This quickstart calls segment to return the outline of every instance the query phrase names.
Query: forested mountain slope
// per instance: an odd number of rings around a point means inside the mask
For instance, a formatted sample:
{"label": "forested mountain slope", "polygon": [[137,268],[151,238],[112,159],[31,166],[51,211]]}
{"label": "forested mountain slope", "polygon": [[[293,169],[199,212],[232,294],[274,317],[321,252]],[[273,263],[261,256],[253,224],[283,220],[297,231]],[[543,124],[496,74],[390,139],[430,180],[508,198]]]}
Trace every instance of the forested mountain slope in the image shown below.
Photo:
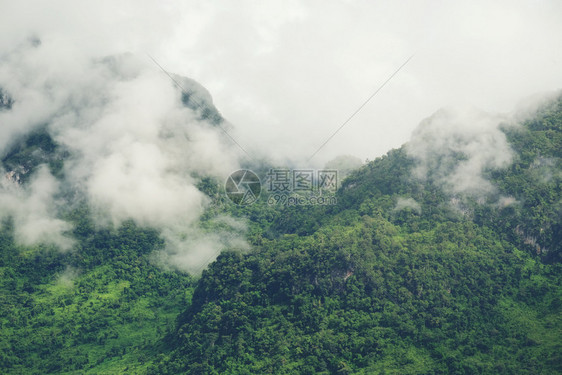
{"label": "forested mountain slope", "polygon": [[558,98],[542,106],[534,115],[518,124],[500,124],[500,131],[512,149],[509,163],[499,168],[484,166],[480,178],[492,184],[484,193],[460,191],[447,185],[455,170],[472,157],[453,150],[449,156],[441,154],[423,178],[412,178],[419,162],[405,146],[367,164],[346,179],[338,193],[338,205],[326,207],[287,208],[262,235],[254,236],[254,248],[249,254],[225,253],[204,272],[196,287],[191,304],[178,318],[177,331],[168,336],[170,352],[152,367],[152,373],[314,373],[498,373],[529,374],[562,372],[562,299],[560,259],[561,192],[562,100]]}
{"label": "forested mountain slope", "polygon": [[[336,193],[337,205],[282,206],[268,204],[265,194],[253,205],[237,206],[225,197],[221,180],[195,173],[190,178],[209,201],[198,221],[197,232],[185,232],[183,236],[226,233],[244,219],[246,248],[231,240],[222,254],[199,275],[191,276],[158,258],[166,244],[166,229],[130,219],[112,225],[101,225],[79,186],[68,183],[68,163],[72,162],[72,151],[57,142],[48,123],[17,139],[2,158],[4,177],[0,198],[11,211],[3,212],[0,239],[0,372],[20,374],[70,373],[228,374],[449,374],[481,373],[562,374],[562,237],[562,96],[517,120],[491,122],[482,114],[462,117],[477,130],[468,133],[464,122],[452,131],[442,130],[462,118],[445,110],[422,122],[409,143],[353,171]],[[44,176],[49,175],[62,186],[54,196],[59,221],[52,221],[72,241],[63,252],[57,243],[22,244],[20,210],[29,210],[24,194],[38,195],[34,205],[51,198],[29,190],[40,180],[46,188],[55,183]],[[224,121],[204,91],[181,95],[183,104],[197,112],[197,119],[216,126]],[[0,111],[11,111],[13,100],[0,90]],[[271,166],[262,163],[248,166],[261,174]]]}

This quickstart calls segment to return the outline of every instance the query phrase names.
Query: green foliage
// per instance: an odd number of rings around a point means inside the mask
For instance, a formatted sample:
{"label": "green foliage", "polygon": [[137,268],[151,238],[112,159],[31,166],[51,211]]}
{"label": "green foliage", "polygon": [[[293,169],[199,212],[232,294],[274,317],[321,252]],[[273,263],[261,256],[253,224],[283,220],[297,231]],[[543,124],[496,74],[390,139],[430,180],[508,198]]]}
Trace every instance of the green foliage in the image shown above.
{"label": "green foliage", "polygon": [[[559,100],[540,110],[535,118],[521,127],[504,130],[518,155],[509,169],[488,172],[499,191],[485,203],[468,198],[459,201],[463,212],[453,209],[449,202],[457,198],[446,193],[429,178],[423,183],[410,177],[413,162],[402,149],[392,151],[348,176],[338,194],[337,207],[279,207],[274,211],[259,203],[250,208],[225,208],[232,213],[248,217],[257,228],[264,229],[250,254],[224,253],[203,274],[196,287],[191,305],[179,316],[171,350],[148,368],[151,374],[249,374],[384,373],[407,374],[432,373],[473,373],[554,374],[562,372],[560,353],[562,330],[562,284],[559,259],[561,198],[560,144],[562,109]],[[396,209],[398,198],[413,198],[420,209]],[[501,196],[514,198],[502,202]]]}
{"label": "green foliage", "polygon": [[513,198],[514,202],[508,206],[493,207],[489,206],[475,207],[476,214],[475,221],[493,229],[520,248],[539,256],[544,262],[557,263],[562,261],[562,153],[562,98],[546,104],[538,110],[535,116],[520,127],[509,127],[504,130],[516,154],[515,160],[511,166],[503,170],[494,171],[490,176],[502,196]]}
{"label": "green foliage", "polygon": [[55,249],[42,248],[32,249],[18,247],[13,243],[11,222],[5,223],[0,238],[1,255],[0,274],[2,297],[0,301],[0,367],[3,373],[43,374],[48,373],[109,373],[140,372],[157,351],[166,332],[173,327],[173,322],[183,306],[189,302],[192,279],[184,274],[163,270],[153,265],[148,256],[151,250],[161,245],[161,241],[154,230],[140,228],[129,221],[114,231],[96,231],[88,223],[86,211],[74,212],[72,216],[80,218],[75,233],[82,247],[78,251],[64,254]]}
{"label": "green foliage", "polygon": [[[270,206],[264,198],[249,206],[235,206],[221,193],[220,182],[202,176],[197,187],[213,200],[199,222],[202,231],[225,231],[230,222],[219,219],[229,215],[246,221],[250,252],[225,251],[195,280],[185,274],[156,267],[151,254],[165,245],[157,229],[140,227],[130,220],[113,229],[97,227],[87,206],[74,202],[62,217],[73,224],[76,249],[65,254],[50,246],[21,247],[14,242],[12,220],[6,218],[0,229],[0,372],[24,374],[66,373],[213,374],[562,374],[562,249],[562,162],[562,99],[541,107],[536,116],[521,126],[504,129],[516,156],[510,168],[485,172],[498,190],[485,201],[449,195],[429,178],[422,182],[410,178],[414,162],[401,147],[351,173],[337,193],[337,206]],[[8,171],[24,166],[29,171],[46,162],[62,178],[64,154],[43,129],[24,137],[1,162]],[[456,199],[461,209],[452,208],[450,201]],[[411,202],[410,206],[398,207],[399,202]]]}
{"label": "green foliage", "polygon": [[[154,373],[287,373],[344,373],[389,371],[398,373],[437,372],[479,372],[494,373],[501,365],[525,373],[553,370],[557,365],[537,365],[531,360],[539,356],[555,360],[555,335],[551,335],[550,350],[525,349],[525,344],[534,334],[532,327],[513,326],[505,322],[504,315],[513,313],[509,307],[497,303],[503,299],[517,298],[521,285],[528,285],[533,274],[523,272],[534,262],[505,242],[499,241],[492,232],[468,222],[439,224],[434,230],[407,234],[384,219],[364,216],[352,226],[328,226],[307,237],[288,236],[266,244],[247,256],[225,252],[203,275],[194,293],[192,304],[179,318],[176,339],[178,347],[166,361],[151,368]],[[516,308],[525,308],[537,314],[544,309],[519,301]],[[532,324],[546,330],[547,320],[535,319]],[[519,360],[512,344],[525,354],[526,361]],[[543,293],[559,293],[560,289],[547,282],[552,289]],[[560,320],[551,315],[550,321],[560,328]]]}

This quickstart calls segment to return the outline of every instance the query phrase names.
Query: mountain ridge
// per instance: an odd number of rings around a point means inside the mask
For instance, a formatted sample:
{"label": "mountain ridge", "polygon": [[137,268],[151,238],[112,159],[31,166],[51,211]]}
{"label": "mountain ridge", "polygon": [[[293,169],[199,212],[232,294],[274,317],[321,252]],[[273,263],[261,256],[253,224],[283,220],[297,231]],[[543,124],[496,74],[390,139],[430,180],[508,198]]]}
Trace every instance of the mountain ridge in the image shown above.
{"label": "mountain ridge", "polygon": [[[324,208],[288,209],[275,229],[282,234],[274,240],[260,240],[254,252],[244,256],[234,253],[224,253],[203,274],[194,292],[191,304],[178,320],[176,333],[169,338],[174,344],[170,357],[152,367],[153,373],[324,373],[560,373],[559,356],[561,325],[559,314],[561,305],[559,236],[561,191],[560,160],[556,159],[546,164],[554,173],[547,182],[534,178],[536,158],[558,158],[562,131],[562,96],[538,109],[536,116],[518,127],[508,127],[504,131],[516,154],[511,164],[489,169],[485,164],[482,172],[493,181],[494,188],[481,197],[445,190],[439,180],[410,178],[416,163],[404,147],[394,150],[352,173],[344,182],[338,193],[338,206]],[[408,197],[418,204],[414,209],[397,209],[397,199]],[[463,154],[453,154],[447,168],[453,168],[467,160]],[[550,224],[537,229],[535,221]],[[302,228],[317,228],[303,233]]]}
{"label": "mountain ridge", "polygon": [[[165,227],[128,219],[109,226],[97,223],[93,206],[80,199],[56,214],[71,226],[63,233],[74,240],[72,249],[61,252],[56,243],[21,244],[17,239],[18,215],[3,212],[0,239],[1,311],[0,366],[5,373],[33,373],[260,374],[475,373],[560,374],[562,287],[560,236],[562,205],[562,96],[543,105],[520,125],[492,128],[492,143],[476,131],[466,133],[460,125],[442,135],[452,147],[414,153],[404,145],[350,173],[336,194],[336,206],[271,206],[265,196],[250,206],[236,206],[227,200],[216,177],[197,175],[195,186],[210,202],[197,220],[197,232],[182,232],[183,239],[205,235],[225,237],[224,250],[198,277],[159,262],[158,254],[166,249]],[[11,183],[25,195],[45,165],[55,181],[64,182],[68,152],[49,134],[49,129],[40,127],[22,137],[1,160]],[[494,149],[482,160],[477,150],[490,145],[503,145],[504,138],[513,153],[506,165]],[[459,179],[459,170],[477,181],[486,181],[485,189],[466,189],[466,179]],[[225,121],[217,110],[207,117],[197,112],[197,120],[216,125]],[[64,185],[56,198],[73,201]],[[248,167],[263,171],[273,166],[249,163]],[[425,173],[414,173],[420,165],[427,166]],[[442,141],[429,138],[429,146]],[[195,248],[206,242],[187,243]],[[188,108],[190,98],[180,97]],[[433,124],[440,132],[442,123]]]}

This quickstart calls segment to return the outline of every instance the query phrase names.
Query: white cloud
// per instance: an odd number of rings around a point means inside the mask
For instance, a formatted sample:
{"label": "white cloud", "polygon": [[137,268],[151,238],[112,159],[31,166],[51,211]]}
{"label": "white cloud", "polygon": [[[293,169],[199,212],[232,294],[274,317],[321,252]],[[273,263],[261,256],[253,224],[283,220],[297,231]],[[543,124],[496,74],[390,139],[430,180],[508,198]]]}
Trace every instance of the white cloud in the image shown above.
{"label": "white cloud", "polygon": [[558,68],[562,59],[562,27],[558,15],[562,13],[562,2],[525,0],[489,2],[483,0],[450,2],[433,0],[393,2],[335,1],[248,1],[228,2],[174,1],[170,2],[140,1],[80,3],[60,0],[47,3],[37,2],[13,3],[0,17],[4,29],[0,37],[0,51],[9,51],[23,36],[39,34],[52,55],[33,58],[38,63],[46,58],[51,67],[75,75],[81,71],[83,56],[101,56],[129,51],[143,58],[148,51],[168,70],[197,79],[212,92],[218,107],[235,126],[235,136],[244,147],[261,149],[274,158],[307,158],[411,53],[417,53],[409,65],[312,161],[319,165],[339,154],[354,154],[362,159],[373,158],[403,144],[420,119],[447,105],[460,104],[479,107],[489,112],[507,112],[521,97],[562,88],[562,71]]}
{"label": "white cloud", "polygon": [[[6,60],[0,63],[0,85],[13,95],[15,102],[12,110],[1,113],[8,125],[2,136],[3,154],[18,136],[40,125],[47,124],[47,130],[58,144],[70,154],[64,164],[65,185],[85,195],[99,225],[118,225],[126,219],[162,230],[169,250],[183,259],[188,259],[199,267],[207,256],[204,248],[222,249],[225,245],[214,236],[205,236],[197,231],[196,223],[210,200],[196,188],[197,176],[214,176],[223,181],[231,171],[238,169],[238,152],[217,127],[200,119],[200,112],[185,107],[181,101],[181,93],[169,78],[151,64],[131,54],[117,55],[110,58],[90,55],[90,51],[75,50],[76,60],[71,53],[55,58],[56,51],[69,46],[58,41],[34,45],[28,44],[7,55]],[[20,195],[18,206],[9,211],[15,218],[17,239],[24,244],[49,242],[68,249],[62,234],[70,225],[56,218],[56,209],[48,206],[58,192],[58,182],[43,170],[30,186],[31,193]],[[199,240],[179,240],[187,233]],[[21,73],[14,77],[8,73],[16,68]],[[215,244],[203,248],[195,243]],[[69,73],[64,67],[75,65]],[[2,207],[10,204],[7,197]],[[36,56],[46,57],[37,61]]]}
{"label": "white cloud", "polygon": [[397,200],[396,205],[394,209],[396,211],[401,211],[407,209],[411,210],[417,213],[417,214],[421,214],[421,205],[416,201],[412,198],[407,198],[399,197]]}
{"label": "white cloud", "polygon": [[[558,69],[562,53],[556,46],[562,44],[562,27],[556,15],[562,12],[561,3],[553,1],[504,1],[500,2],[470,1],[447,2],[434,0],[397,2],[329,1],[285,4],[281,10],[277,9],[278,2],[239,2],[231,5],[220,2],[208,5],[195,33],[187,32],[193,28],[190,22],[176,24],[178,41],[158,51],[164,64],[197,78],[212,91],[219,108],[235,124],[238,138],[246,144],[264,149],[273,157],[307,158],[409,55],[415,52],[415,57],[328,145],[312,162],[321,163],[339,154],[348,153],[371,159],[405,142],[419,121],[443,106],[458,104],[477,107],[489,112],[509,112],[518,100],[531,93],[562,88],[562,72]],[[187,19],[195,19],[198,11],[187,5],[182,9]],[[280,21],[271,25],[266,21],[274,14]],[[255,14],[271,16],[262,19]]]}
{"label": "white cloud", "polygon": [[510,196],[503,196],[503,195],[499,197],[497,205],[498,205],[498,207],[503,209],[503,208],[514,205],[519,203],[514,197]]}
{"label": "white cloud", "polygon": [[14,221],[15,235],[16,242],[26,245],[33,245],[44,243],[56,246],[63,250],[71,249],[74,241],[66,235],[72,228],[68,223],[55,217],[58,209],[55,195],[58,190],[58,182],[49,172],[47,167],[43,166],[36,173],[27,186],[23,187],[5,175],[1,177],[0,188],[0,218],[12,217]]}
{"label": "white cloud", "polygon": [[[229,2],[171,1],[78,2],[59,0],[48,2],[14,2],[0,13],[0,83],[15,99],[13,111],[0,113],[0,152],[4,153],[14,137],[47,121],[56,140],[70,149],[75,157],[66,167],[67,175],[111,221],[117,222],[128,216],[146,224],[165,226],[174,220],[191,225],[205,206],[205,198],[193,188],[193,174],[204,172],[222,176],[234,167],[239,150],[180,104],[178,93],[168,79],[145,55],[151,54],[169,71],[196,79],[209,89],[223,115],[235,126],[229,131],[245,149],[268,155],[272,160],[307,159],[406,58],[416,52],[413,60],[316,156],[309,167],[318,167],[337,155],[350,154],[371,159],[405,143],[418,121],[441,107],[456,103],[479,107],[488,112],[507,112],[521,98],[536,92],[557,90],[562,86],[562,25],[559,21],[562,3],[555,1],[413,1],[397,2],[329,1],[249,1]],[[475,193],[491,189],[481,177],[482,168],[502,166],[510,159],[501,135],[478,120],[445,132],[446,137],[468,155],[468,159],[458,165],[446,183],[458,190]],[[92,62],[113,55],[120,56],[114,64]],[[470,141],[463,144],[454,140],[459,132]],[[451,147],[432,140],[433,147]],[[40,47],[29,40],[39,37]],[[489,146],[496,150],[479,152]]]}
{"label": "white cloud", "polygon": [[417,178],[425,179],[429,178],[451,193],[458,193],[476,197],[483,197],[495,191],[494,186],[485,178],[484,174],[487,170],[501,168],[507,166],[512,159],[513,153],[507,141],[505,134],[499,128],[500,124],[509,122],[507,117],[497,116],[473,109],[448,108],[440,111],[420,123],[417,129],[413,132],[411,140],[406,144],[407,153],[416,159],[417,163],[414,173]]}

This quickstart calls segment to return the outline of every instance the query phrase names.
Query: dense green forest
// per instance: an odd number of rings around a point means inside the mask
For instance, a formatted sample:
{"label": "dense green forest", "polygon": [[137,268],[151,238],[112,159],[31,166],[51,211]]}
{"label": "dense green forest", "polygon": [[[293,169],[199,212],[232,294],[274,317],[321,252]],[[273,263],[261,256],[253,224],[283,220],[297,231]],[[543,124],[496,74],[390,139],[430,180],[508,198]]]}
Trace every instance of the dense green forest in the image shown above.
{"label": "dense green forest", "polygon": [[[0,239],[0,372],[10,374],[117,374],[122,373],[163,374],[560,374],[562,365],[562,96],[543,104],[534,115],[516,126],[501,127],[515,155],[508,166],[483,171],[496,190],[482,198],[453,193],[435,181],[430,173],[427,179],[411,178],[417,161],[409,155],[406,145],[362,166],[345,179],[336,193],[337,204],[324,206],[297,206],[269,205],[265,196],[252,205],[237,206],[224,197],[222,182],[203,177],[197,186],[213,200],[200,220],[201,229],[213,231],[218,224],[215,218],[227,215],[247,221],[248,251],[225,250],[198,276],[159,266],[151,256],[165,245],[159,231],[128,220],[116,228],[102,228],[93,223],[87,202],[78,200],[60,215],[73,224],[74,249],[63,252],[53,246],[23,246],[14,239],[13,217],[3,217]],[[45,127],[23,137],[2,160],[4,171],[15,171],[22,185],[42,165],[47,165],[53,175],[63,181],[66,152],[54,143]],[[269,166],[248,164],[249,168],[261,173]],[[461,163],[464,157],[458,154],[452,163]]]}

